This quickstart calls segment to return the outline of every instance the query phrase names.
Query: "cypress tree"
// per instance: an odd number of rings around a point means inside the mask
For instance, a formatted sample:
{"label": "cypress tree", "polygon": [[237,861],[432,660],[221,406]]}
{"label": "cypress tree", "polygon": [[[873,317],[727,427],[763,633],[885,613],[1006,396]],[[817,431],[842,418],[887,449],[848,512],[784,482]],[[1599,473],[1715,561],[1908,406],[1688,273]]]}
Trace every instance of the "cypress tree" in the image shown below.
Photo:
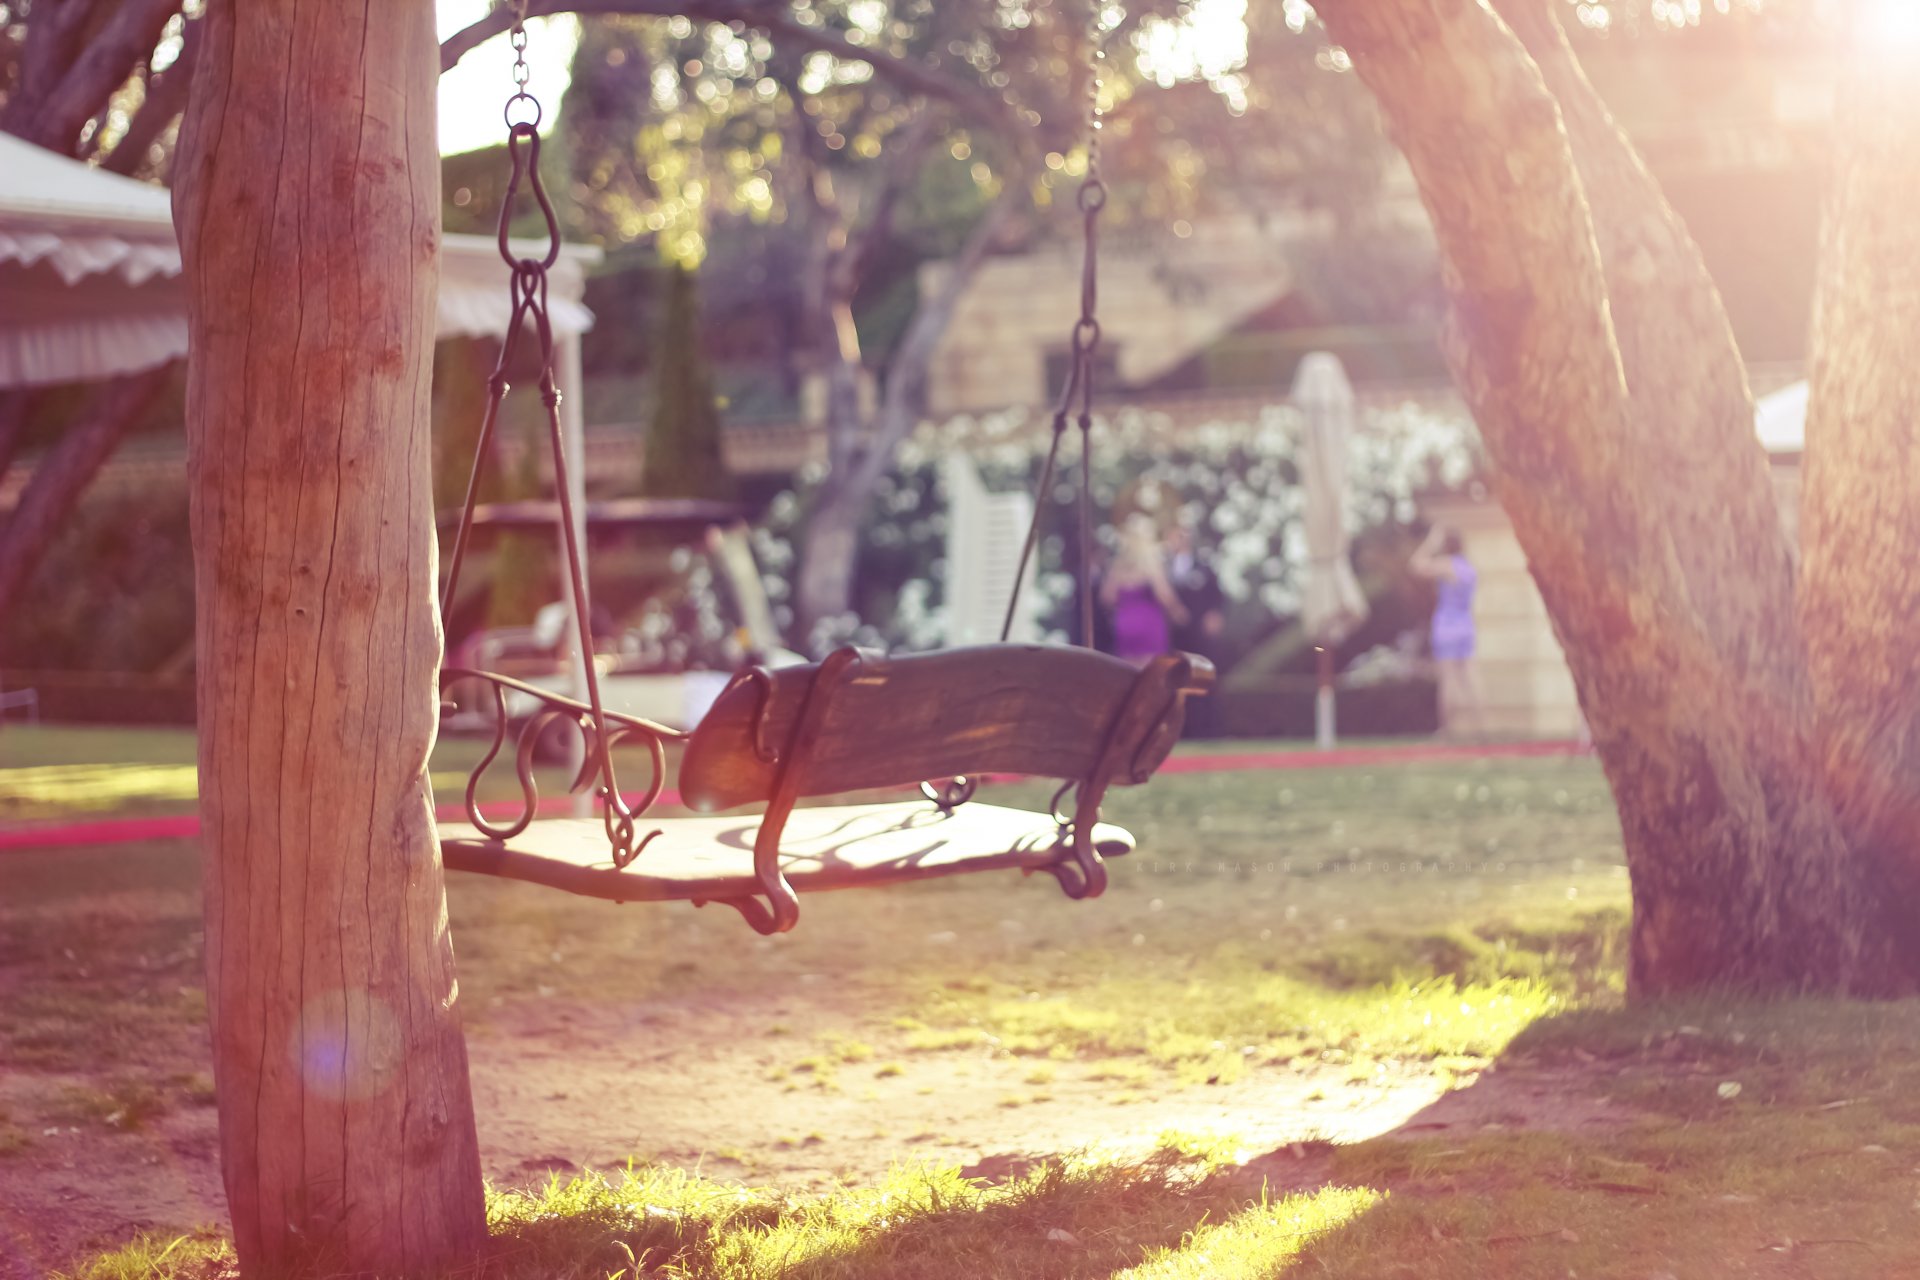
{"label": "cypress tree", "polygon": [[656,497],[732,499],[739,493],[735,479],[726,467],[722,451],[718,408],[700,338],[695,273],[677,263],[666,266],[667,290],[654,361],[655,407],[644,438],[640,495]]}

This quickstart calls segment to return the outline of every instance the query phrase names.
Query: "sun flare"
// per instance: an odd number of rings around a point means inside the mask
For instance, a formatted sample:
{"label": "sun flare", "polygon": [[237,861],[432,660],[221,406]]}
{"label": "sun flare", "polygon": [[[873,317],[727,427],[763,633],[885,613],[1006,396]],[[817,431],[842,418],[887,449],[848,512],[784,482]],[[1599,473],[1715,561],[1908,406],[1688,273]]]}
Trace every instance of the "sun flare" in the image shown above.
{"label": "sun flare", "polygon": [[1857,50],[1862,56],[1908,60],[1920,54],[1920,4],[1913,0],[1861,0],[1855,35]]}

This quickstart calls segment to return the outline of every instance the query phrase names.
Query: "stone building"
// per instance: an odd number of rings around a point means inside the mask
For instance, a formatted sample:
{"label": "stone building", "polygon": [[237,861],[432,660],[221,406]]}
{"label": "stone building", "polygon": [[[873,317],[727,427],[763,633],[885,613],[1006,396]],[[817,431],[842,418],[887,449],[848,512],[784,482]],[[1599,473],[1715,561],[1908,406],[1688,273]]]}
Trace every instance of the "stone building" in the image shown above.
{"label": "stone building", "polygon": [[[1292,282],[1284,245],[1306,225],[1303,219],[1278,217],[1258,223],[1249,218],[1208,221],[1200,234],[1182,223],[1171,236],[1109,236],[1102,244],[1099,262],[1100,366],[1108,387],[1146,387],[1289,292]],[[929,372],[927,406],[930,416],[1044,402],[1056,391],[1065,368],[1070,331],[1079,312],[1081,248],[1070,238],[1029,252],[995,257],[983,263],[955,314]],[[921,296],[937,291],[948,265],[936,261],[922,268]]]}

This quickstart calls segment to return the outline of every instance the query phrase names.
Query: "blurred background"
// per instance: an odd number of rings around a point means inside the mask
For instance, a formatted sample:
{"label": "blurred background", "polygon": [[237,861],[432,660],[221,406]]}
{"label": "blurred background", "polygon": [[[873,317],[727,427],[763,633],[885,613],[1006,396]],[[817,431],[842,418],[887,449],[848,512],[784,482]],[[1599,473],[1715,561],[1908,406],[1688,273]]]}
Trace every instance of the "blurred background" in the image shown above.
{"label": "blurred background", "polygon": [[[748,659],[817,654],[846,641],[905,650],[991,637],[1011,577],[1002,548],[1024,521],[1078,308],[1089,10],[1076,4],[985,0],[791,0],[730,19],[728,5],[688,5],[686,15],[535,17],[526,53],[547,139],[543,159],[579,284],[577,409],[590,499],[712,502],[697,518],[590,517],[596,650],[631,674],[725,673]],[[1458,527],[1480,572],[1480,664],[1488,729],[1510,737],[1568,737],[1579,729],[1571,683],[1517,546],[1484,486],[1472,422],[1445,378],[1438,268],[1419,196],[1347,61],[1298,0],[1103,4],[1097,13],[1104,211],[1093,496],[1105,529],[1143,511],[1168,538],[1183,528],[1223,595],[1211,650],[1225,682],[1205,732],[1266,738],[1312,732],[1315,646],[1301,619],[1308,561],[1296,372],[1310,351],[1336,355],[1354,389],[1343,520],[1368,615],[1336,645],[1343,728],[1360,733],[1430,732],[1438,713],[1419,649],[1434,596],[1404,566],[1430,522]],[[146,365],[108,381],[23,373],[0,396],[0,690],[31,693],[42,717],[190,720],[193,611],[180,369],[161,336]],[[1797,491],[1800,443],[1790,404],[1805,356],[1817,214],[1836,77],[1831,15],[1817,3],[1567,4],[1581,60],[1706,252],[1759,395],[1786,390],[1788,414],[1765,433],[1788,514]],[[97,101],[56,112],[35,97],[51,4],[0,5],[0,130],[91,172],[163,184],[193,56],[197,3],[62,6],[121,61],[100,71]],[[19,344],[119,330],[173,297],[165,266],[136,281],[131,257],[71,266],[31,238],[145,243],[112,208],[49,215],[22,167],[0,165],[0,328]],[[513,55],[483,0],[441,0],[444,220],[448,233],[492,234],[508,170],[501,119]],[[534,514],[488,532],[453,615],[448,652],[550,666],[561,637],[555,539]],[[434,401],[434,507],[445,516],[461,503],[497,342],[486,314],[450,327],[442,299]],[[510,395],[481,496],[496,502],[550,497],[553,473],[536,396]],[[1020,616],[1023,635],[1074,638],[1074,524],[1060,505]],[[504,269],[477,251],[459,273],[504,294]]]}

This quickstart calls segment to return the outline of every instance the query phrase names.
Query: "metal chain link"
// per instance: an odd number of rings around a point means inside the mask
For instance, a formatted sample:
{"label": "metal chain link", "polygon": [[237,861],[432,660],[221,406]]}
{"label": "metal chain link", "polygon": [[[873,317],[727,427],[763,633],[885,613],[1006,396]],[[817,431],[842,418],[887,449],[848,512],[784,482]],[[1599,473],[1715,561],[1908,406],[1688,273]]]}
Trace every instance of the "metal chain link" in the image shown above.
{"label": "metal chain link", "polygon": [[[541,103],[527,90],[531,77],[531,69],[525,55],[529,43],[526,27],[528,0],[513,0],[509,6],[514,18],[509,33],[509,42],[515,54],[515,60],[510,70],[510,74],[517,91],[507,99],[503,112],[510,133],[524,123],[537,129],[542,117]],[[515,121],[516,107],[533,112],[529,118]]]}
{"label": "metal chain link", "polygon": [[1100,105],[1102,48],[1099,3],[1090,4],[1087,35],[1088,98],[1086,116],[1086,172],[1076,196],[1076,205],[1082,215],[1083,253],[1080,314],[1071,331],[1067,376],[1053,413],[1051,442],[1035,492],[1034,510],[999,636],[1004,643],[1010,636],[1020,596],[1037,543],[1043,508],[1052,487],[1061,441],[1070,422],[1079,428],[1081,449],[1078,507],[1080,645],[1093,648],[1093,524],[1091,510],[1091,436],[1095,359],[1102,334],[1097,315],[1098,218],[1109,197],[1100,169]]}

